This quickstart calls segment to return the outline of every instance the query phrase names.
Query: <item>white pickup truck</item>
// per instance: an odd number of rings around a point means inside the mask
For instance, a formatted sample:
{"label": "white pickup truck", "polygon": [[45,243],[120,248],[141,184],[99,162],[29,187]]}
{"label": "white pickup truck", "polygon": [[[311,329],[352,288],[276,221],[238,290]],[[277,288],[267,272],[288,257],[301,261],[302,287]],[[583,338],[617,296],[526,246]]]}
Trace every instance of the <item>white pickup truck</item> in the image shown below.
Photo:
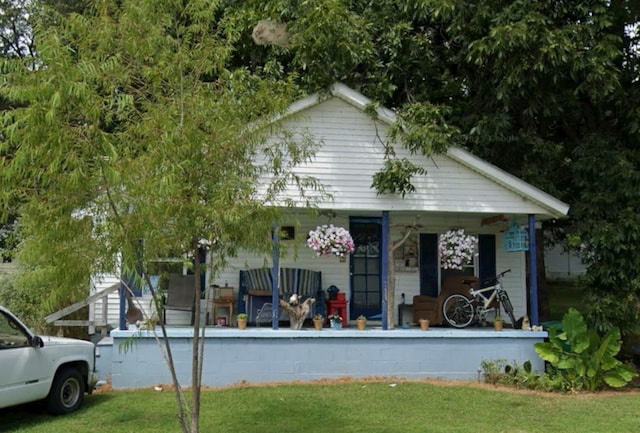
{"label": "white pickup truck", "polygon": [[45,400],[48,409],[54,414],[65,414],[75,410],[83,403],[84,393],[91,393],[97,381],[94,371],[95,361],[95,345],[90,342],[76,339],[42,336],[37,336],[6,308],[0,306],[0,408],[41,400]]}

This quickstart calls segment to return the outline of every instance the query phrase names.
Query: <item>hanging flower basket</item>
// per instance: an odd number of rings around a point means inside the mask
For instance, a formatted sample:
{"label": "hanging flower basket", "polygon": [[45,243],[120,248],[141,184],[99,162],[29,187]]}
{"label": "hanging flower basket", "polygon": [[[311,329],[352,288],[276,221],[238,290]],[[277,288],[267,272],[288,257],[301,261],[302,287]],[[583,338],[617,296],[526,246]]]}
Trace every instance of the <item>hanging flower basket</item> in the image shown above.
{"label": "hanging flower basket", "polygon": [[465,233],[464,229],[450,230],[439,236],[439,250],[441,267],[445,269],[456,269],[461,270],[464,265],[471,263],[476,252],[477,246],[477,237]]}
{"label": "hanging flower basket", "polygon": [[316,252],[316,256],[329,256],[334,255],[342,258],[353,253],[355,249],[355,245],[351,236],[345,228],[329,225],[317,226],[315,230],[310,231],[307,241],[307,246]]}

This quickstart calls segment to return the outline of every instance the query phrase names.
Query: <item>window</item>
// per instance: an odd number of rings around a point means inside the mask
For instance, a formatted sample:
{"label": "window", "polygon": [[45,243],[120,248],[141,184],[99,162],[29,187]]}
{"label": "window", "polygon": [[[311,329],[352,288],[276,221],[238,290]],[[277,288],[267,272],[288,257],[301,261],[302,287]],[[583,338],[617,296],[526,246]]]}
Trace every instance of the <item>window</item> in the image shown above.
{"label": "window", "polygon": [[7,349],[17,347],[23,347],[28,345],[28,337],[17,323],[13,319],[0,313],[0,349]]}

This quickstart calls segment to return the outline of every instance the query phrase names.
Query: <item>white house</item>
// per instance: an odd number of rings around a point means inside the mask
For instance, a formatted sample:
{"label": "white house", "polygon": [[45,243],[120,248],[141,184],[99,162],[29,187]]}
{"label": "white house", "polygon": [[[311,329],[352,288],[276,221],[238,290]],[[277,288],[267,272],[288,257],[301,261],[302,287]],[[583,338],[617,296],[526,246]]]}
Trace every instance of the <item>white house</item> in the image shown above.
{"label": "white house", "polygon": [[[396,254],[394,262],[396,286],[394,304],[410,303],[415,294],[437,295],[447,271],[439,266],[437,236],[453,228],[460,228],[479,237],[479,252],[473,263],[465,268],[463,274],[486,278],[508,269],[512,271],[503,278],[518,318],[528,312],[536,316],[526,296],[527,283],[535,290],[535,274],[526,276],[525,251],[509,252],[504,249],[504,233],[511,222],[527,230],[541,220],[566,217],[569,206],[561,201],[458,147],[451,147],[447,153],[430,157],[412,154],[398,146],[396,150],[399,158],[406,157],[426,170],[426,174],[414,176],[415,192],[402,197],[394,194],[378,195],[372,185],[373,175],[384,166],[384,143],[389,128],[397,119],[392,111],[379,107],[376,120],[366,113],[365,109],[371,101],[361,94],[341,84],[335,84],[328,94],[314,94],[293,104],[286,116],[279,120],[287,130],[309,132],[321,145],[312,162],[297,168],[300,174],[316,177],[333,196],[333,200],[319,204],[322,216],[310,219],[303,210],[278,223],[283,227],[291,227],[292,239],[281,241],[289,253],[279,261],[280,267],[311,269],[322,272],[322,290],[334,285],[346,294],[350,318],[363,314],[370,317],[383,314],[386,274],[384,234],[389,229],[389,242],[400,239],[408,226],[416,224],[418,229]],[[318,225],[328,223],[348,228],[356,243],[356,253],[343,263],[336,257],[316,257],[305,245],[308,232]],[[239,270],[261,267],[272,258],[244,255],[231,262],[226,271],[214,279],[206,275],[206,285],[228,285],[239,290]],[[115,291],[109,296],[108,323],[118,323],[120,312],[118,295]],[[96,278],[93,290],[98,291],[113,284],[112,277]],[[188,312],[170,312],[172,323],[189,323]],[[101,307],[99,302],[91,311],[92,320],[101,321]],[[147,305],[143,294],[141,306]]]}

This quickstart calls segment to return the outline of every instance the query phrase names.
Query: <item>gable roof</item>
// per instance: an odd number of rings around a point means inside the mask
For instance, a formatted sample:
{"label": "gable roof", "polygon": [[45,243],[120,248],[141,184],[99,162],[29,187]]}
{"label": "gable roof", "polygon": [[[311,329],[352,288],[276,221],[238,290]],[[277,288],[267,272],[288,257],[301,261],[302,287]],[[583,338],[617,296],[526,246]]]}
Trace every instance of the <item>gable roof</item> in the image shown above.
{"label": "gable roof", "polygon": [[[343,138],[334,148],[333,160],[330,153],[316,155],[319,159],[326,158],[326,166],[317,171],[307,168],[306,173],[312,175],[317,174],[324,185],[323,177],[336,164],[340,164],[342,160],[334,154],[339,151],[346,155],[342,159],[348,158],[349,151],[361,153],[361,157],[357,154],[351,156],[352,165],[369,163],[366,188],[370,194],[377,196],[377,203],[369,196],[369,204],[358,204],[354,197],[345,195],[341,203],[340,195],[351,182],[356,183],[355,175],[337,180],[346,167],[335,171],[333,179],[337,181],[330,190],[337,196],[338,201],[328,205],[335,209],[363,209],[367,207],[388,210],[412,210],[490,213],[532,213],[544,218],[556,218],[566,216],[569,205],[461,148],[452,145],[444,155],[434,155],[429,158],[407,152],[403,155],[415,162],[424,162],[428,165],[425,177],[417,175],[413,179],[417,192],[402,198],[394,194],[378,196],[371,186],[373,174],[381,168],[382,152],[371,148],[367,142],[356,134],[359,127],[361,132],[366,128],[374,130],[376,136],[380,135],[374,120],[365,114],[365,109],[373,101],[341,83],[335,83],[327,93],[316,93],[293,103],[280,120],[291,123],[287,127],[300,127],[300,119],[307,118],[303,126],[311,126],[323,141],[323,147],[330,148],[337,135],[352,136],[351,142]],[[455,187],[476,190],[466,195],[457,193],[458,206],[444,203],[435,191],[439,189],[450,195]],[[383,107],[377,107],[378,120],[387,128],[398,119],[393,111]],[[497,197],[494,202],[480,200],[482,188]],[[459,181],[451,172],[455,170],[459,173],[466,171]],[[359,116],[350,112],[348,106],[361,112]],[[367,195],[361,185],[358,189],[360,196]],[[361,175],[357,183],[362,184],[366,178]]]}

